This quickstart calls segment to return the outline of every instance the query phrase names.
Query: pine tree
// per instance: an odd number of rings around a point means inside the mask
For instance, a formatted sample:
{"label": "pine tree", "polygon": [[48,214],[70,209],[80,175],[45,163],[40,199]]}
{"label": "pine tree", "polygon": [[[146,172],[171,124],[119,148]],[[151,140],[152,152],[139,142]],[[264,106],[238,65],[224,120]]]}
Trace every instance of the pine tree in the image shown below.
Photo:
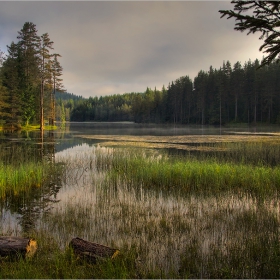
{"label": "pine tree", "polygon": [[40,103],[40,100],[38,92],[40,92],[40,75],[39,62],[40,38],[37,33],[36,25],[30,22],[26,22],[23,27],[18,33],[19,34],[17,37],[19,40],[18,44],[20,48],[19,58],[20,60],[20,66],[21,68],[19,72],[20,76],[19,79],[21,83],[20,88],[22,92],[23,110],[23,118],[27,125],[29,124],[30,120],[34,119],[38,111],[37,109]]}
{"label": "pine tree", "polygon": [[54,125],[55,117],[55,95],[56,91],[62,92],[65,91],[62,81],[63,81],[62,78],[61,79],[63,69],[59,61],[58,62],[58,57],[60,57],[62,56],[56,53],[54,54],[53,55],[53,59],[50,64],[51,70],[51,77],[53,85],[53,89],[50,96],[51,96],[51,102],[50,100],[51,106],[51,115],[49,120],[49,124],[52,125]]}
{"label": "pine tree", "polygon": [[6,59],[3,64],[2,71],[2,82],[3,86],[7,89],[7,96],[6,100],[8,104],[5,108],[7,114],[5,120],[7,127],[14,128],[20,128],[22,108],[20,85],[19,74],[20,69],[19,52],[19,45],[12,42],[10,46],[7,46],[8,50],[8,55]]}
{"label": "pine tree", "polygon": [[51,57],[50,53],[49,52],[50,49],[53,49],[52,44],[53,46],[53,43],[50,39],[48,33],[44,33],[41,37],[40,44],[40,50],[39,54],[40,62],[40,77],[41,81],[40,94],[40,129],[43,130],[44,128],[44,97],[45,81],[50,73],[50,69],[47,65],[49,64]]}
{"label": "pine tree", "polygon": [[197,102],[197,106],[198,120],[199,118],[201,124],[203,125],[205,124],[206,108],[207,85],[208,75],[207,73],[201,70],[202,71],[199,71],[198,75],[194,80],[195,95]]}
{"label": "pine tree", "polygon": [[233,70],[231,77],[231,92],[234,98],[234,121],[237,122],[239,117],[239,105],[238,107],[239,102],[239,98],[243,95],[244,79],[244,71],[240,62],[236,62],[234,65]]}
{"label": "pine tree", "polygon": [[2,66],[2,65],[4,61],[4,53],[0,48],[0,70]]}
{"label": "pine tree", "polygon": [[228,18],[235,18],[235,30],[243,32],[244,31],[248,31],[248,36],[250,33],[261,32],[260,40],[264,39],[264,43],[260,46],[260,50],[267,54],[267,55],[263,60],[260,66],[261,67],[272,62],[276,57],[279,62],[280,58],[280,33],[279,29],[280,25],[280,12],[279,14],[280,2],[278,1],[251,1],[235,0],[230,2],[234,5],[234,11],[230,10],[220,10],[221,18],[228,15]]}
{"label": "pine tree", "polygon": [[3,86],[0,83],[0,120],[6,120],[6,119],[11,117],[11,113],[10,115],[9,111],[10,106],[8,102],[9,97],[8,96],[8,92],[7,88]]}

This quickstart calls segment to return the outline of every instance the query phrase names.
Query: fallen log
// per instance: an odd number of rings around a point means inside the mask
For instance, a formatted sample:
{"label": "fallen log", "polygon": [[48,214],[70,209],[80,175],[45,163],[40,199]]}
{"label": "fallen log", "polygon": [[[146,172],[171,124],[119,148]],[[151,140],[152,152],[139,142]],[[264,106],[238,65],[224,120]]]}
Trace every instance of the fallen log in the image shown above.
{"label": "fallen log", "polygon": [[0,236],[0,257],[13,256],[32,257],[35,253],[37,249],[37,243],[35,240],[27,238],[20,237],[6,236]]}
{"label": "fallen log", "polygon": [[118,255],[119,251],[118,249],[111,248],[103,245],[87,241],[77,237],[75,238],[74,238],[70,241],[69,245],[73,250],[74,254],[78,256],[93,262],[96,262],[97,259],[111,258],[112,259],[116,257]]}

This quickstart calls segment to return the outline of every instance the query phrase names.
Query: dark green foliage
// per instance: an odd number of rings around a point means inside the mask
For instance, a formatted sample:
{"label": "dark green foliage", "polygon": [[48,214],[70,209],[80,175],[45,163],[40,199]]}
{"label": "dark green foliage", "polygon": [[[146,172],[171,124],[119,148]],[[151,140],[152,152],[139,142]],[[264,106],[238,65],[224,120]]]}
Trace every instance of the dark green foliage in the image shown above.
{"label": "dark green foliage", "polygon": [[8,99],[8,95],[7,88],[4,88],[6,87],[0,85],[0,117],[1,119],[5,119],[6,117],[10,117],[10,114],[9,114],[7,109],[9,108]]}
{"label": "dark green foliage", "polygon": [[22,124],[37,123],[40,121],[42,129],[44,122],[44,110],[49,111],[53,100],[50,95],[55,87],[60,91],[62,86],[60,77],[62,69],[57,59],[57,53],[52,61],[51,57],[55,56],[50,54],[49,51],[52,47],[53,42],[50,41],[48,33],[43,34],[41,37],[37,35],[36,25],[30,22],[26,22],[18,33],[17,39],[17,43],[12,42],[8,48],[8,55],[4,58],[0,50],[0,81],[1,91],[0,98],[1,110],[0,117],[1,123],[4,123],[5,127],[12,129],[19,128]]}
{"label": "dark green foliage", "polygon": [[20,80],[20,76],[19,72],[20,66],[20,52],[19,45],[12,42],[10,46],[8,46],[8,58],[4,61],[2,69],[2,84],[6,89],[6,96],[5,98],[8,106],[4,107],[2,113],[6,115],[1,118],[5,121],[6,124],[19,126],[21,119],[20,114],[21,116],[21,101]]}
{"label": "dark green foliage", "polygon": [[[142,121],[143,114],[141,105],[143,94],[132,93],[130,94],[125,94],[121,95],[119,94],[111,96],[100,97],[96,97],[87,99],[81,99],[76,101],[74,107],[71,111],[71,121],[134,121],[131,111],[133,107],[135,110],[135,117],[137,118],[138,111],[139,109],[139,115],[141,119],[139,122],[143,122]],[[140,98],[138,103],[137,98]]]}
{"label": "dark green foliage", "polygon": [[72,93],[64,92],[58,92],[58,91],[55,93],[56,99],[59,99],[68,101],[72,99],[74,101],[80,100],[85,98],[81,97],[83,96],[78,96]]}
{"label": "dark green foliage", "polygon": [[200,71],[193,81],[187,76],[181,77],[170,83],[166,90],[164,86],[161,90],[147,88],[145,92],[141,93],[130,93],[84,99],[68,104],[64,103],[65,108],[69,108],[71,121],[133,121],[139,123],[163,123],[186,124],[201,124],[220,125],[239,122],[256,124],[260,122],[265,123],[276,123],[280,122],[280,98],[278,93],[280,84],[280,80],[278,78],[280,74],[280,66],[275,62],[258,69],[260,64],[258,60],[253,61],[249,60],[243,67],[239,61],[232,65],[229,61],[224,62],[220,69],[214,69],[211,65],[208,71]]}
{"label": "dark green foliage", "polygon": [[267,55],[262,61],[261,66],[267,65],[272,62],[276,57],[279,62],[280,45],[279,36],[280,17],[279,8],[280,4],[279,1],[247,1],[235,0],[230,2],[234,5],[234,11],[230,10],[222,10],[218,11],[223,15],[220,17],[228,16],[228,18],[235,18],[236,21],[234,29],[241,32],[248,31],[248,34],[257,32],[261,33],[260,39],[264,39],[264,43],[260,46],[260,51],[264,51]]}

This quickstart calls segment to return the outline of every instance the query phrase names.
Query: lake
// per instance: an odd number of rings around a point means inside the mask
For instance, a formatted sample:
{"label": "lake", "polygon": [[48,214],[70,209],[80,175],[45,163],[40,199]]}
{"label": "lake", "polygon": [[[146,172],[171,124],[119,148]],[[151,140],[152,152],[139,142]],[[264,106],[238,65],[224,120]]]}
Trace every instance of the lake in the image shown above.
{"label": "lake", "polygon": [[[279,127],[254,128],[246,126],[237,128],[166,126],[125,123],[70,123],[63,130],[45,131],[43,140],[39,132],[0,133],[0,145],[2,152],[2,160],[9,163],[16,161],[20,150],[27,157],[38,160],[46,160],[57,168],[63,165],[63,172],[50,174],[39,187],[17,193],[6,194],[1,200],[1,220],[0,229],[1,235],[28,235],[52,238],[63,251],[73,237],[78,237],[125,251],[135,250],[135,268],[140,278],[155,275],[165,277],[200,277],[205,278],[229,276],[245,278],[259,276],[253,267],[253,249],[263,250],[255,245],[262,242],[265,246],[270,246],[278,236],[279,220],[279,203],[277,199],[260,195],[246,192],[238,188],[228,192],[221,189],[202,191],[185,185],[181,176],[176,182],[172,175],[180,171],[170,170],[172,164],[165,169],[165,157],[176,163],[177,159],[194,158],[198,159],[197,168],[189,176],[201,169],[200,177],[207,176],[208,183],[213,177],[217,178],[213,186],[225,178],[221,185],[226,185],[227,180],[234,180],[233,171],[228,173],[230,177],[219,177],[220,165],[210,166],[216,171],[206,171],[198,164],[214,154],[216,159],[229,162],[229,157],[246,165],[258,166],[259,159],[248,153],[253,149],[239,145],[262,142],[262,153],[268,153],[267,142],[275,149],[279,149]],[[239,268],[238,274],[222,271],[226,267],[230,270],[231,262],[240,267],[240,262],[233,259],[233,255],[237,258],[243,256],[250,260],[250,267]],[[147,171],[137,182],[142,167],[154,162],[162,163],[162,170]],[[250,162],[247,164],[244,158],[239,160],[240,152],[233,156],[228,150],[231,143],[238,143],[237,148],[243,151]],[[272,169],[278,166],[279,153],[273,152],[268,168]],[[159,184],[162,177],[152,177],[155,172],[166,178]],[[138,166],[137,170],[129,169],[129,164]],[[126,172],[118,173],[123,166]],[[193,185],[199,186],[195,177]],[[175,183],[169,183],[168,175]],[[123,164],[125,158],[132,159]],[[130,178],[130,172],[136,172]],[[179,189],[181,183],[184,191]],[[268,256],[264,254],[262,261]]]}

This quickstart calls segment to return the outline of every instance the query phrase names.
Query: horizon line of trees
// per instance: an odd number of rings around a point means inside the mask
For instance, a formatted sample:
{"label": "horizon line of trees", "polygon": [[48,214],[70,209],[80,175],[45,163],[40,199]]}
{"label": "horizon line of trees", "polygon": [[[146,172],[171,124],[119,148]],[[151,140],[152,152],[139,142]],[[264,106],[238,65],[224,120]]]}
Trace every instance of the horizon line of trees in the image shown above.
{"label": "horizon line of trees", "polygon": [[8,48],[8,53],[5,58],[0,49],[0,124],[10,127],[19,127],[23,124],[40,123],[42,129],[46,120],[53,126],[54,120],[65,121],[133,121],[139,123],[207,124],[215,125],[236,122],[255,123],[259,122],[280,123],[280,79],[278,79],[280,72],[280,67],[275,60],[268,64],[261,67],[259,60],[245,62],[243,67],[239,61],[232,65],[228,60],[218,69],[214,69],[211,65],[208,71],[200,70],[193,81],[187,76],[183,76],[170,83],[167,88],[157,89],[147,88],[145,92],[135,92],[106,96],[85,98],[64,92],[61,76],[63,70],[58,60],[59,54],[51,53],[53,43],[50,39],[48,33],[38,37],[36,27],[33,23],[26,22],[23,27],[18,33],[18,43],[12,42]]}
{"label": "horizon line of trees", "polygon": [[50,53],[53,48],[53,41],[50,40],[48,33],[44,33],[40,37],[37,33],[36,25],[31,22],[25,22],[17,37],[18,41],[14,42],[7,46],[7,52],[6,58],[0,50],[0,123],[9,129],[15,129],[20,128],[22,124],[36,124],[40,123],[41,130],[43,130],[46,119],[50,125],[54,125],[55,117],[55,92],[64,91],[61,77],[63,69],[59,62],[59,53]]}
{"label": "horizon line of trees", "polygon": [[274,61],[260,68],[260,61],[257,59],[254,61],[249,60],[242,66],[240,62],[236,62],[233,67],[229,61],[223,63],[222,67],[215,69],[211,66],[208,71],[200,70],[193,82],[188,76],[183,76],[170,83],[166,89],[164,85],[161,90],[148,88],[142,93],[134,93],[116,94],[111,96],[91,97],[87,99],[82,99],[71,108],[70,115],[70,121],[133,121],[139,123],[163,123],[186,124],[209,124],[213,125],[224,124],[232,122],[255,123],[259,122],[274,123],[280,123],[280,65]]}

